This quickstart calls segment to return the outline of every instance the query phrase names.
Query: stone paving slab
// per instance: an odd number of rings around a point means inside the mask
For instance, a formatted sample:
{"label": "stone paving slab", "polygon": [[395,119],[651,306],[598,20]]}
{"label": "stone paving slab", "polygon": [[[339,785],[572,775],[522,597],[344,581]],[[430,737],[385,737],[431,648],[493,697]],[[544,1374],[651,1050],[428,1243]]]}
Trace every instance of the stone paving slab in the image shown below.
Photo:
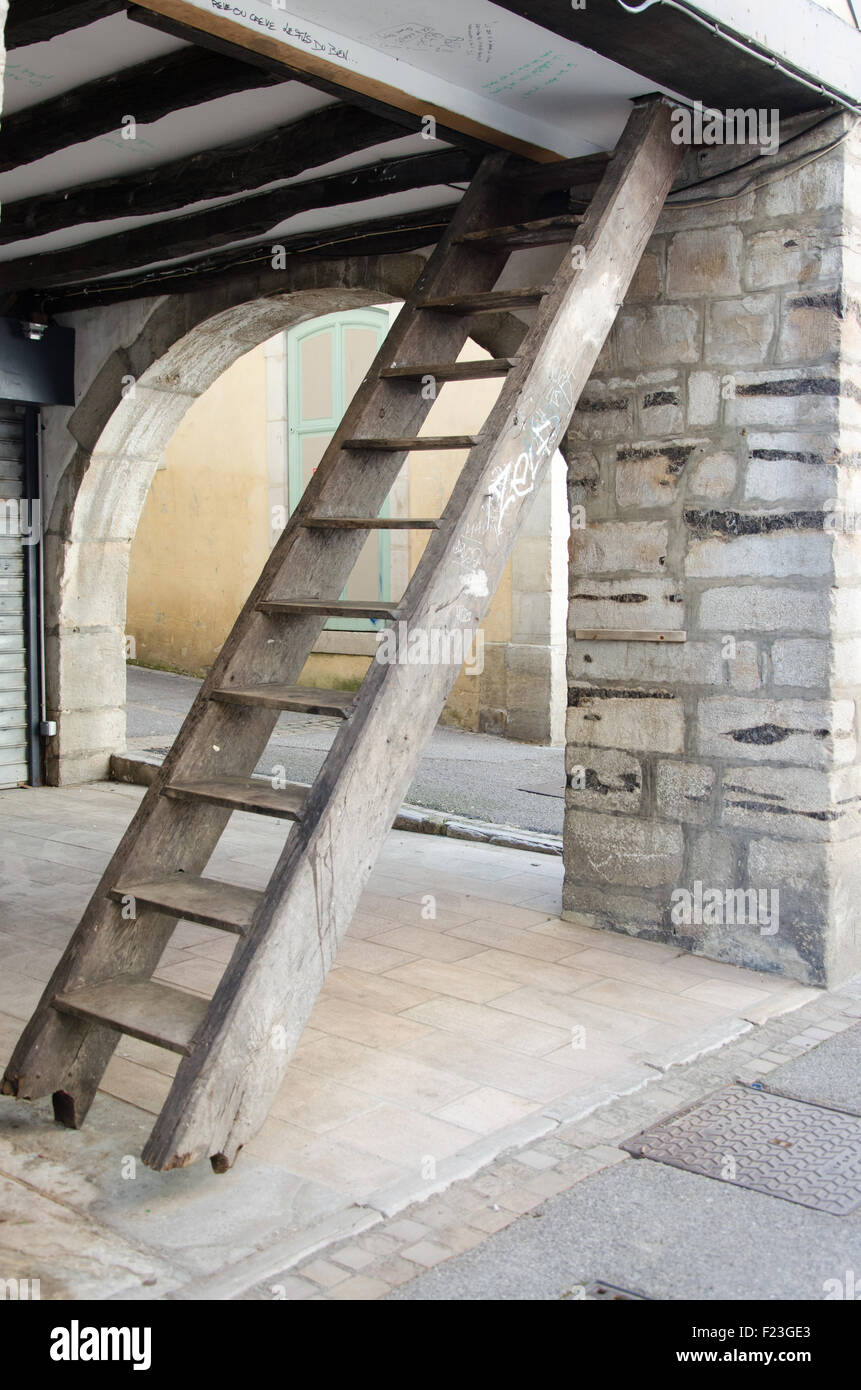
{"label": "stone paving slab", "polygon": [[[263,1276],[251,1270],[297,1268],[368,1220],[374,1229],[356,1237],[361,1265],[369,1264],[362,1242],[418,1205],[425,1217],[442,1200],[439,1227],[424,1225],[393,1264],[334,1275],[331,1297],[378,1297],[422,1267],[468,1247],[518,1214],[619,1157],[618,1140],[703,1092],[679,1092],[678,1066],[778,1026],[799,1034],[808,1015],[813,1034],[797,1050],[812,1046],[855,997],[835,1000],[778,979],[687,956],[659,944],[611,934],[559,918],[561,865],[548,855],[397,832],[390,836],[268,1119],[230,1174],[215,1178],[205,1163],[181,1173],[152,1174],[135,1160],[170,1085],[177,1058],[136,1039],[122,1038],[86,1125],[76,1134],[53,1126],[49,1103],[0,1102],[0,1175],[24,1184],[169,1266],[179,1289],[224,1284],[228,1299]],[[0,795],[0,1044],[8,1055],[142,793],[135,787],[101,784],[80,788],[6,791]],[[283,827],[234,814],[207,872],[252,887],[263,887],[283,847]],[[212,995],[235,943],[211,928],[178,924],[157,976],[201,996]],[[737,1057],[740,1078],[769,1069],[758,1038]],[[132,1280],[120,1297],[161,1297],[166,1285]],[[628,1105],[619,1132],[597,1113],[612,1102]],[[503,1173],[499,1204],[479,1190],[490,1170]],[[472,1183],[469,1221],[461,1220],[457,1205]],[[505,1157],[522,1151],[533,1156],[522,1164]]]}

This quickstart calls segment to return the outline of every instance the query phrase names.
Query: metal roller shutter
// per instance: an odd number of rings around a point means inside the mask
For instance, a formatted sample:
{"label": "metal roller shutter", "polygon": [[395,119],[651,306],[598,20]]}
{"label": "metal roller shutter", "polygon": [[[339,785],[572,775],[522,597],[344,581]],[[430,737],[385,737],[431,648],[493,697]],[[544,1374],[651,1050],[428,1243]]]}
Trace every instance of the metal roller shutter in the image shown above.
{"label": "metal roller shutter", "polygon": [[20,515],[18,509],[25,490],[25,431],[26,415],[24,407],[0,401],[0,787],[13,786],[28,780],[28,746],[27,613],[25,590],[25,557],[19,527]]}

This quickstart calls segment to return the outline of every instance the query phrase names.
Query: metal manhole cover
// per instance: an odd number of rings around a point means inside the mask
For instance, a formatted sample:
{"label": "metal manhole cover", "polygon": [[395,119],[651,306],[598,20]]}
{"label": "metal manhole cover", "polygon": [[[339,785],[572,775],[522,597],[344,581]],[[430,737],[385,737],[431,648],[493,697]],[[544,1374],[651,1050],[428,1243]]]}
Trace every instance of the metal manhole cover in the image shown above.
{"label": "metal manhole cover", "polygon": [[626,1152],[837,1215],[846,1215],[861,1205],[861,1118],[735,1084],[644,1131],[621,1145]]}

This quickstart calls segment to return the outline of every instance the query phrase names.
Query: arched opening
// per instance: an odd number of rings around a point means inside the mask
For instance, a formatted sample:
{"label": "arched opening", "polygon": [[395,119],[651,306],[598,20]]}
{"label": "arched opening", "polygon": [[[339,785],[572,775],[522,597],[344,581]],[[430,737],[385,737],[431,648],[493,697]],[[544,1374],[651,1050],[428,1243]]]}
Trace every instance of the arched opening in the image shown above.
{"label": "arched opening", "polygon": [[[60,477],[46,541],[51,582],[47,597],[49,707],[60,728],[48,751],[48,780],[62,785],[106,776],[111,754],[125,746],[126,663],[130,653],[126,616],[130,550],[153,480],[173,436],[189,411],[241,358],[299,325],[326,315],[368,309],[402,298],[422,261],[418,256],[388,258],[373,265],[308,268],[301,278],[307,283],[290,293],[260,293],[260,285],[240,286],[231,295],[222,290],[215,306],[210,295],[158,302],[131,344],[107,360],[69,422],[72,431],[93,414],[90,448],[80,447]],[[506,314],[483,328],[481,347],[497,355],[514,350],[523,326]],[[562,639],[554,656],[559,724],[564,699],[559,678],[565,662]],[[520,643],[520,666],[534,665],[536,642]],[[551,482],[545,505],[537,504],[539,528],[549,521]],[[256,565],[241,585],[247,592],[260,567]],[[547,697],[532,695],[526,702],[535,710]],[[561,728],[549,738],[539,733],[535,741],[560,741]],[[512,736],[534,736],[513,722]],[[514,674],[522,696],[526,684],[521,671]],[[509,649],[517,648],[517,635],[512,627]],[[547,690],[546,672],[539,674],[538,685]],[[546,710],[543,723],[549,729],[552,715]]]}

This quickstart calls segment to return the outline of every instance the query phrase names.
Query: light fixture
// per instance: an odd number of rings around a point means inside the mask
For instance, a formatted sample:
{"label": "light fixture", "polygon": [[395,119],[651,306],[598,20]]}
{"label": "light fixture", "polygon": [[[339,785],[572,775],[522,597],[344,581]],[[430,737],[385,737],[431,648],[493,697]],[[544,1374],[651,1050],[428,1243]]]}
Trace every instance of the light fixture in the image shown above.
{"label": "light fixture", "polygon": [[48,327],[48,319],[43,310],[34,310],[21,324],[23,333],[26,338],[35,342],[42,342]]}

